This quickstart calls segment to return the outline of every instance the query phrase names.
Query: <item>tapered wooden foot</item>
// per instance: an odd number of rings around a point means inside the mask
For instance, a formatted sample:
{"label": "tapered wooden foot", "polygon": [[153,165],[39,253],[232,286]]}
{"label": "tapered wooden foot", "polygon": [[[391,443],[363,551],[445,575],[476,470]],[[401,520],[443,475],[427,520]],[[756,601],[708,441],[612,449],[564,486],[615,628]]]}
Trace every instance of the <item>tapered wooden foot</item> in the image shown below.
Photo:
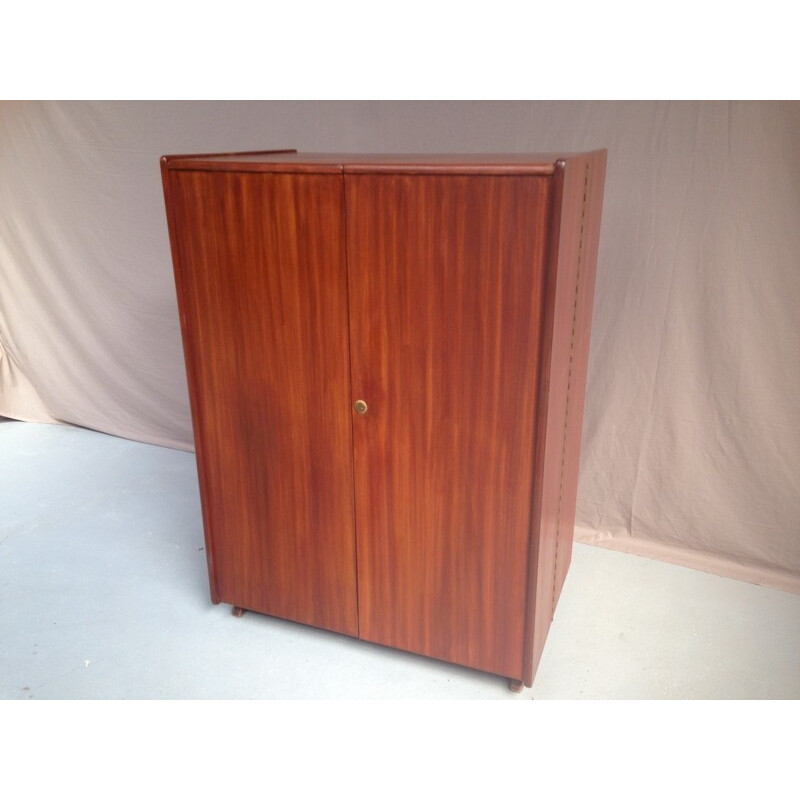
{"label": "tapered wooden foot", "polygon": [[522,680],[509,679],[509,689],[515,693],[519,693],[523,690],[524,684]]}
{"label": "tapered wooden foot", "polygon": [[245,609],[241,607],[235,606],[234,606],[232,610],[232,612],[233,616],[238,617],[242,617],[245,612]]}

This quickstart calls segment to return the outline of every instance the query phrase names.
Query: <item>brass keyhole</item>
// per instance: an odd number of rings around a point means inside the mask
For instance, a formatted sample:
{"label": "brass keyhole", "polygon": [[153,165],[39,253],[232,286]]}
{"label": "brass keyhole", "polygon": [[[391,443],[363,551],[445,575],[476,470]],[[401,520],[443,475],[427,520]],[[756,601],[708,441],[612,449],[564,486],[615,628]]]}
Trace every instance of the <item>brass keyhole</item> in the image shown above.
{"label": "brass keyhole", "polygon": [[362,400],[357,400],[354,406],[355,410],[358,414],[363,415],[367,413],[368,407],[366,402]]}

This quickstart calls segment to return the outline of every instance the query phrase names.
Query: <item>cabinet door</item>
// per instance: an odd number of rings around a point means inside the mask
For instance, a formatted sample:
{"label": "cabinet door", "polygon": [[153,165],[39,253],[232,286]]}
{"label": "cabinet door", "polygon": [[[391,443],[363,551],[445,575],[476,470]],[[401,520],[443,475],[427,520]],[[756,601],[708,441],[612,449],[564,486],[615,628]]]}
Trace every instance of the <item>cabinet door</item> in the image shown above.
{"label": "cabinet door", "polygon": [[171,216],[204,511],[213,599],[274,615],[357,635],[346,269],[344,255],[342,176],[173,171],[169,183]]}
{"label": "cabinet door", "polygon": [[345,175],[353,396],[367,402],[367,413],[354,415],[354,436],[360,637],[519,679],[522,675],[526,590],[531,525],[534,446],[544,256],[551,184],[546,176],[350,174]]}

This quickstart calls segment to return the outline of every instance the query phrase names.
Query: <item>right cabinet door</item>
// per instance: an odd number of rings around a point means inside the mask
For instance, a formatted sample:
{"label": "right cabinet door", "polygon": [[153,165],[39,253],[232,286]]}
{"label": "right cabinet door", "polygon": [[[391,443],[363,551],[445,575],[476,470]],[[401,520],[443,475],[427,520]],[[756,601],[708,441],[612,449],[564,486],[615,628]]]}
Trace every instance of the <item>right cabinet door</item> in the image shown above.
{"label": "right cabinet door", "polygon": [[531,522],[536,401],[540,353],[540,325],[552,179],[543,175],[345,174],[346,224],[353,399],[366,402],[367,413],[353,412],[359,623],[359,637],[514,678],[522,677],[525,612]]}

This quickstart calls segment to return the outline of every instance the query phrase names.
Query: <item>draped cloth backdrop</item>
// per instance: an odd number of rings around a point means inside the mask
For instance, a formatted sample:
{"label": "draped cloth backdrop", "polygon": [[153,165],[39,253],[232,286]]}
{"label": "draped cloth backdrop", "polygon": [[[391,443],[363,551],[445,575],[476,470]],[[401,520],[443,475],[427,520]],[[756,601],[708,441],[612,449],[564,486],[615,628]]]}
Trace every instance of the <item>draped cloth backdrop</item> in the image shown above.
{"label": "draped cloth backdrop", "polygon": [[70,423],[150,443],[192,449],[192,433],[158,160],[165,153],[273,149],[391,152],[503,152],[608,149],[608,167],[594,312],[576,532],[576,539],[800,592],[800,102],[269,102],[0,102],[0,415],[22,420]]}

